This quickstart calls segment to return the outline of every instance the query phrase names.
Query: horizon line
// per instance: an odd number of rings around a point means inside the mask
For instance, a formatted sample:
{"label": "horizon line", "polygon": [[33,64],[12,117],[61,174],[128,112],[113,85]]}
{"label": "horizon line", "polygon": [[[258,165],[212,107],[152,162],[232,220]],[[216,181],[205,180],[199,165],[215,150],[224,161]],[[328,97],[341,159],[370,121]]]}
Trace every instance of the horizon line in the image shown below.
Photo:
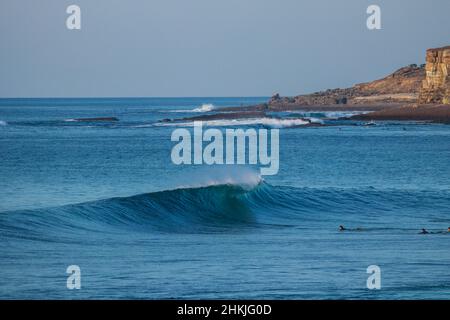
{"label": "horizon line", "polygon": [[33,96],[31,97],[0,97],[0,100],[25,99],[185,99],[215,98],[269,98],[272,96],[106,96],[90,97],[86,96],[74,97],[41,97]]}

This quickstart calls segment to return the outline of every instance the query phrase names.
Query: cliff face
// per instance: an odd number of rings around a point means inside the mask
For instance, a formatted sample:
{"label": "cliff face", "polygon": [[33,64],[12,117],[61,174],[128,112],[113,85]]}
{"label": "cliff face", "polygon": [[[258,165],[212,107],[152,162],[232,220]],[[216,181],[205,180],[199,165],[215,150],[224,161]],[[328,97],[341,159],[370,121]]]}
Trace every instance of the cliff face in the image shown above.
{"label": "cliff face", "polygon": [[426,104],[434,103],[441,104],[450,104],[450,46],[427,50],[426,59],[426,77],[422,84],[422,88],[420,92],[419,103]]}

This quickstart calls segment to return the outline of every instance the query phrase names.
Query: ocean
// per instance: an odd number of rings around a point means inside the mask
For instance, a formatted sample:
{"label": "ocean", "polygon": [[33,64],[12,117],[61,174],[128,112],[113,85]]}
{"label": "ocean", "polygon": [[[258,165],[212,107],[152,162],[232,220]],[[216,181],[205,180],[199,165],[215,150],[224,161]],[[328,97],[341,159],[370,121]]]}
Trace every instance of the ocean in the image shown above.
{"label": "ocean", "polygon": [[[254,166],[175,165],[171,161],[171,133],[178,125],[157,121],[169,118],[182,118],[212,112],[218,107],[251,105],[266,102],[268,98],[186,98],[0,99],[0,299],[347,299],[450,299],[450,234],[445,232],[450,225],[450,126],[415,122],[377,122],[375,126],[338,118],[349,114],[330,112],[285,112],[279,121],[256,119],[241,121],[220,120],[210,124],[223,130],[228,127],[280,129],[280,167],[277,175],[262,177]],[[81,289],[68,290],[66,268],[72,265],[80,266]],[[367,289],[367,268],[372,265],[380,266],[381,289]],[[302,116],[327,126],[303,127],[293,120]],[[117,117],[117,122],[75,121],[80,118]],[[337,229],[341,224],[347,228],[343,233]],[[418,234],[424,227],[430,234]]]}

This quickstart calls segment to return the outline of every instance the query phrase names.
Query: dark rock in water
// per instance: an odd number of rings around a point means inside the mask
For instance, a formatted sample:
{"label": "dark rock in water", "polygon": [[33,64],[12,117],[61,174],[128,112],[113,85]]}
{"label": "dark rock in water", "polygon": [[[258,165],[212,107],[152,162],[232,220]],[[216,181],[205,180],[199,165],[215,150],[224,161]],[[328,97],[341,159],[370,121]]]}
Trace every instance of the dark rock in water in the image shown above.
{"label": "dark rock in water", "polygon": [[160,122],[164,122],[162,123],[170,122],[173,120],[169,118],[165,118],[159,121]]}
{"label": "dark rock in water", "polygon": [[212,114],[206,115],[202,115],[191,117],[184,118],[180,119],[174,119],[171,121],[182,121],[180,122],[189,121],[201,121],[216,120],[237,119],[241,119],[258,118],[265,117],[267,116],[265,112],[261,111],[246,111],[242,112],[231,112]]}
{"label": "dark rock in water", "polygon": [[82,118],[74,119],[74,121],[81,122],[112,122],[119,121],[119,119],[115,117],[99,117],[97,118]]}
{"label": "dark rock in water", "polygon": [[265,111],[271,111],[268,103],[263,103],[261,104],[248,106],[230,107],[223,107],[215,109],[214,111],[219,112],[246,112]]}

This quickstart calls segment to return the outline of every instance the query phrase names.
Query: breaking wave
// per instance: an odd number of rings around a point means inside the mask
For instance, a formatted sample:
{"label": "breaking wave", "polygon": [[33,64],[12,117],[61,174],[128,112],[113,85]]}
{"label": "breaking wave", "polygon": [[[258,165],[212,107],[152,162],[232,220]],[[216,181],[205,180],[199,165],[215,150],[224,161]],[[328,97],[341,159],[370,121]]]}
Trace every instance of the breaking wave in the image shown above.
{"label": "breaking wave", "polygon": [[195,112],[209,112],[215,109],[215,106],[212,104],[204,104],[200,107],[196,108],[191,111]]}
{"label": "breaking wave", "polygon": [[[275,118],[264,117],[260,118],[238,119],[212,120],[202,121],[203,126],[213,126],[217,127],[226,126],[242,126],[259,125],[266,126],[272,128],[283,128],[301,126],[308,125],[312,123],[320,123],[320,120],[314,119],[310,120],[302,119],[283,119]],[[186,127],[194,125],[194,122],[170,122],[166,123],[161,123],[155,124],[158,126],[181,126]]]}
{"label": "breaking wave", "polygon": [[356,115],[365,114],[371,112],[369,111],[322,111],[324,112],[319,111],[313,112],[291,111],[287,111],[287,113],[293,114],[304,117],[312,117],[324,119],[328,119],[333,120],[343,118],[349,118]]}
{"label": "breaking wave", "polygon": [[[4,212],[0,214],[0,241],[6,241],[11,237],[31,240],[52,241],[79,238],[82,242],[87,232],[100,233],[160,232],[167,233],[201,233],[241,231],[265,228],[285,228],[290,227],[301,228],[306,223],[312,228],[328,223],[331,230],[341,224],[362,224],[369,219],[372,224],[381,224],[390,215],[416,216],[415,224],[420,217],[417,213],[434,206],[436,217],[446,214],[450,199],[448,191],[441,192],[401,190],[378,190],[371,188],[354,189],[312,188],[299,188],[284,186],[273,186],[261,180],[256,180],[248,184],[215,184],[216,182],[199,187],[186,187],[137,195],[129,197],[112,198],[90,202],[42,209]],[[391,225],[389,229],[409,228],[408,233],[418,226],[404,224],[400,226]]]}
{"label": "breaking wave", "polygon": [[212,104],[202,104],[202,105],[193,109],[181,109],[163,110],[159,110],[159,112],[168,113],[190,113],[194,112],[196,113],[209,112],[214,110],[215,108],[216,107]]}

